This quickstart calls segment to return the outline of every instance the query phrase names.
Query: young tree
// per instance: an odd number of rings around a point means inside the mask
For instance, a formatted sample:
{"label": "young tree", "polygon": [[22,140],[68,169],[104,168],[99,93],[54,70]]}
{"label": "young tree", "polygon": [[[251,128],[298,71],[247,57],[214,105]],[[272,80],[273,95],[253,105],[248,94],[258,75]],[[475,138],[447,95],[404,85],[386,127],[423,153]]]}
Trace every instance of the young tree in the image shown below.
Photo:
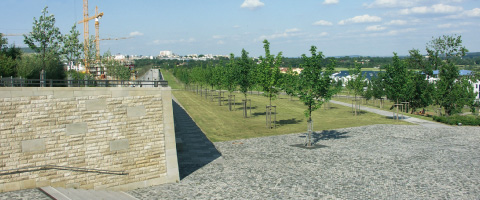
{"label": "young tree", "polygon": [[383,73],[378,73],[377,76],[375,76],[371,78],[372,88],[372,94],[375,99],[380,99],[380,107],[384,106],[383,105],[382,99],[385,94],[384,89]]}
{"label": "young tree", "polygon": [[[386,70],[384,78],[385,84],[384,86],[387,97],[389,99],[397,104],[402,101],[406,99],[407,84],[408,78],[406,66],[404,62],[400,60],[396,53],[394,53],[393,64],[386,66]],[[394,107],[392,106],[391,110]]]}
{"label": "young tree", "polygon": [[256,77],[254,73],[254,68],[252,60],[248,58],[248,52],[244,49],[242,49],[241,56],[241,57],[237,62],[238,71],[237,76],[237,82],[239,86],[240,92],[244,93],[244,104],[243,108],[244,108],[243,112],[245,119],[247,116],[247,96],[248,90],[250,90],[253,86],[255,82]]}
{"label": "young tree", "polygon": [[312,112],[321,107],[323,103],[329,100],[333,94],[331,76],[333,73],[336,63],[334,59],[331,59],[327,65],[323,66],[324,57],[322,53],[315,51],[318,49],[313,45],[310,50],[311,54],[311,57],[307,57],[304,53],[302,56],[303,63],[301,66],[304,68],[302,72],[299,76],[296,91],[301,101],[307,106],[307,110],[305,111],[305,115],[308,119],[308,133],[306,146],[311,147],[312,145],[312,124],[313,124],[311,116],[312,116]]}
{"label": "young tree", "polygon": [[355,116],[357,116],[357,111],[358,103],[357,96],[361,95],[365,92],[363,92],[363,88],[365,84],[365,76],[362,74],[361,69],[361,63],[360,65],[357,61],[355,64],[355,68],[349,70],[349,73],[352,78],[348,81],[347,86],[347,88],[353,92],[354,96],[355,107],[354,110]]}
{"label": "young tree", "polygon": [[24,42],[32,49],[40,55],[42,66],[42,70],[46,70],[48,60],[57,59],[61,45],[62,41],[62,36],[58,27],[55,26],[55,19],[54,15],[48,15],[47,6],[43,10],[41,15],[38,20],[35,17],[32,30],[28,35],[24,35]]}
{"label": "young tree", "polygon": [[61,51],[68,64],[76,64],[77,62],[80,58],[81,52],[82,54],[83,45],[77,37],[81,34],[80,33],[76,28],[76,24],[74,24],[71,29],[69,34],[64,35],[63,44],[64,44]]}
{"label": "young tree", "polygon": [[16,75],[16,71],[17,65],[16,60],[20,58],[21,54],[21,50],[13,45],[12,44],[9,48],[8,46],[8,42],[6,38],[3,38],[3,34],[1,32],[0,35],[0,76],[5,77],[11,76],[15,76]]}
{"label": "young tree", "polygon": [[408,78],[407,89],[409,106],[411,109],[411,113],[415,112],[416,109],[429,106],[433,102],[432,97],[434,90],[433,85],[426,79],[427,75],[430,76],[433,74],[432,67],[426,63],[423,57],[418,50],[413,49],[409,51],[410,57],[406,59],[406,64],[411,69],[419,69],[423,71],[418,72],[410,71],[408,74]]}
{"label": "young tree", "polygon": [[231,98],[232,94],[235,90],[237,85],[237,81],[238,67],[233,53],[231,53],[229,62],[226,65],[224,70],[223,81],[225,87],[229,92],[228,100],[229,106],[229,110],[232,111],[232,103],[233,103]]}
{"label": "young tree", "polygon": [[285,92],[285,93],[291,97],[295,96],[295,90],[298,79],[298,75],[297,73],[293,71],[291,67],[289,67],[286,73],[282,74],[281,75],[281,87]]}
{"label": "young tree", "polygon": [[278,89],[280,76],[280,72],[279,67],[282,61],[282,54],[280,51],[277,56],[271,55],[269,48],[270,43],[266,39],[263,41],[265,52],[265,57],[260,56],[259,59],[261,63],[258,66],[258,82],[260,86],[264,92],[264,96],[269,97],[269,106],[266,111],[266,124],[268,128],[271,128],[271,116],[272,102],[271,104],[272,99],[275,99],[279,91]]}
{"label": "young tree", "polygon": [[[466,81],[458,80],[459,72],[458,68],[455,64],[455,58],[464,56],[468,51],[462,44],[461,36],[444,36],[432,40],[427,45],[427,51],[432,60],[437,61],[433,63],[439,70],[439,76],[440,80],[436,83],[435,102],[437,104],[444,108],[446,115],[452,115],[460,112],[464,105],[473,103],[472,94],[470,91],[472,86],[464,83]],[[446,60],[442,62],[442,58]]]}
{"label": "young tree", "polygon": [[265,96],[269,98],[269,104],[271,107],[271,101],[275,98],[278,93],[278,89],[280,74],[279,66],[282,61],[282,54],[280,51],[277,56],[271,55],[269,47],[270,43],[266,39],[263,41],[265,52],[265,57],[260,56],[259,59],[261,63],[259,64],[258,69],[258,81],[260,86],[261,86]]}

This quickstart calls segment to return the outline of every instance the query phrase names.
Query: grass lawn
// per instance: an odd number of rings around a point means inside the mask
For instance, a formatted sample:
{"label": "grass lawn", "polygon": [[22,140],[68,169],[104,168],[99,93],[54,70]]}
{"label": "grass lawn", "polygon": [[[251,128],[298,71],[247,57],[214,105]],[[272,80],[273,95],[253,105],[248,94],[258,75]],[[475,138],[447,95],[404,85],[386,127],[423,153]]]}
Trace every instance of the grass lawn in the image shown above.
{"label": "grass lawn", "polygon": [[[234,111],[229,111],[226,98],[222,102],[222,106],[218,106],[218,99],[212,102],[211,100],[197,94],[193,91],[175,90],[171,92],[182,105],[197,124],[212,142],[225,141],[247,138],[259,137],[295,133],[306,132],[307,128],[307,120],[304,114],[306,107],[297,99],[290,100],[290,96],[281,95],[271,103],[277,107],[276,123],[277,129],[266,129],[265,106],[268,105],[268,98],[255,94],[247,96],[252,102],[251,116],[245,119],[242,114],[243,107],[240,100],[244,98],[242,93],[234,93],[236,96],[236,103]],[[352,112],[351,108],[330,103],[330,109],[321,108],[313,113],[314,130],[317,131],[377,124],[411,124],[403,121],[396,121],[376,114],[364,112],[355,117]],[[173,89],[183,89],[182,84],[176,80],[169,71],[162,70],[163,75]],[[215,96],[219,95],[215,92]]]}
{"label": "grass lawn", "polygon": [[173,89],[183,89],[183,84],[175,78],[171,72],[170,72],[166,70],[162,69],[160,70],[163,76],[164,80],[166,80],[168,81],[168,85]]}
{"label": "grass lawn", "polygon": [[[212,142],[234,140],[238,139],[304,132],[307,130],[307,121],[303,111],[307,108],[296,98],[292,102],[288,96],[281,96],[271,103],[277,106],[277,115],[276,117],[277,129],[266,129],[265,107],[268,103],[268,98],[256,95],[247,96],[252,100],[252,116],[249,118],[243,118],[241,105],[242,94],[235,93],[238,101],[234,111],[228,111],[227,101],[222,102],[222,106],[218,106],[218,100],[213,102],[208,99],[203,98],[191,91],[173,91],[173,94],[185,108],[189,114]],[[363,113],[356,117],[352,113],[350,108],[333,104],[330,104],[330,109],[326,110],[322,108],[313,113],[314,130],[317,131],[342,128],[376,124],[410,124],[402,121],[398,122],[382,116],[370,113]]]}

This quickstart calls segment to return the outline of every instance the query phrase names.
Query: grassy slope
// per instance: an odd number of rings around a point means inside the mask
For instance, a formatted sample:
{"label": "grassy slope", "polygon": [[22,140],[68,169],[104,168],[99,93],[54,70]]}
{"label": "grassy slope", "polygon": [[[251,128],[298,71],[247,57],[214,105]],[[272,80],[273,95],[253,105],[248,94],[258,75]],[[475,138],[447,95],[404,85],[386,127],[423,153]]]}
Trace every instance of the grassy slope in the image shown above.
{"label": "grassy slope", "polygon": [[[214,142],[275,135],[294,133],[305,132],[307,128],[306,118],[304,114],[306,108],[297,98],[290,102],[290,98],[282,95],[278,99],[273,101],[273,105],[277,105],[277,129],[267,129],[265,125],[265,106],[269,103],[266,97],[255,95],[248,95],[248,98],[252,99],[252,117],[248,118],[243,118],[242,113],[242,108],[240,105],[243,94],[235,93],[237,104],[234,111],[229,111],[225,100],[220,107],[217,100],[213,102],[198,95],[191,91],[179,91],[173,91],[173,95],[177,98],[197,124],[204,132],[210,140]],[[351,108],[330,104],[331,108],[326,110],[322,108],[313,113],[314,129],[315,131],[376,124],[409,124],[405,122],[396,122],[385,117],[369,113],[363,113],[356,117],[351,113]],[[171,73],[162,70],[163,74],[171,87],[175,89],[183,89],[183,86],[175,80]]]}

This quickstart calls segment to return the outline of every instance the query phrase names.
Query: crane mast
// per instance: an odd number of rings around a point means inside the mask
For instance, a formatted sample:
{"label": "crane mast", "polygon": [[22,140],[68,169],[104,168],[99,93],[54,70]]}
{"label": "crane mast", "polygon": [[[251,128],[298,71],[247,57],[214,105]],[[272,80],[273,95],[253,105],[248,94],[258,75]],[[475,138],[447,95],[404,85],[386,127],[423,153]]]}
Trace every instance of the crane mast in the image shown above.
{"label": "crane mast", "polygon": [[103,12],[99,13],[98,12],[98,7],[96,7],[95,14],[95,15],[90,17],[88,14],[88,0],[83,0],[83,8],[84,16],[83,20],[82,20],[77,23],[83,23],[84,25],[84,60],[86,71],[88,74],[90,70],[89,61],[89,21],[95,19],[95,26],[96,30],[95,43],[97,52],[96,53],[96,62],[99,63],[100,61],[99,40],[99,24],[98,20],[103,16]]}

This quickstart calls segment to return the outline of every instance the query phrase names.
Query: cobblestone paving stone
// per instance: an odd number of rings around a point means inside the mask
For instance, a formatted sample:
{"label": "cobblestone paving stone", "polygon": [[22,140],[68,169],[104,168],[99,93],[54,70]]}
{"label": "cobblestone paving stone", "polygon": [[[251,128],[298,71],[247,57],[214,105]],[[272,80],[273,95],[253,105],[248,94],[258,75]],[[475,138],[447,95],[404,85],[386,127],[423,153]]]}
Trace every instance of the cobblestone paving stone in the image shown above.
{"label": "cobblestone paving stone", "polygon": [[25,190],[14,191],[10,192],[0,193],[0,200],[50,200],[52,199],[38,189],[27,189]]}
{"label": "cobblestone paving stone", "polygon": [[477,199],[480,195],[480,129],[476,127],[456,127],[447,129],[435,128],[425,128],[421,126],[373,125],[368,126],[325,131],[314,134],[317,143],[328,147],[315,149],[305,149],[289,146],[303,143],[305,139],[304,134],[296,134],[214,143],[215,147],[222,153],[221,157],[190,174],[178,183],[162,185],[134,190],[129,193],[140,199]]}

